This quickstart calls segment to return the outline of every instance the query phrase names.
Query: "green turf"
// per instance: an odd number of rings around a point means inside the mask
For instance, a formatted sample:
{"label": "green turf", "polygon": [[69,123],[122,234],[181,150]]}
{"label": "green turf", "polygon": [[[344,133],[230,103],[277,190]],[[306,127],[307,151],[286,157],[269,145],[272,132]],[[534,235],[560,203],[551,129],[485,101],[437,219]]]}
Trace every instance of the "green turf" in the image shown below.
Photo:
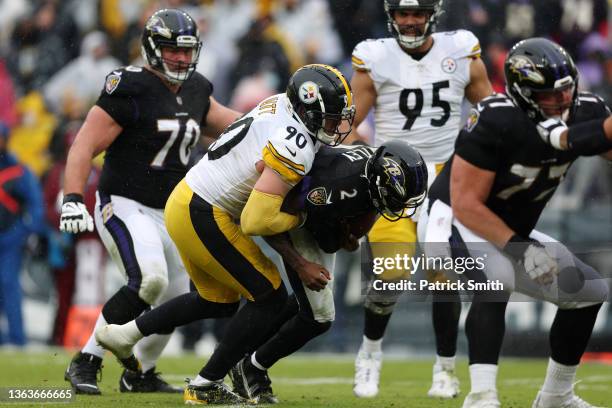
{"label": "green turf", "polygon": [[[380,396],[373,400],[360,400],[353,397],[351,388],[353,370],[351,357],[311,356],[304,354],[284,360],[271,370],[274,389],[281,401],[276,407],[319,407],[344,408],[373,407],[377,408],[460,407],[468,385],[466,361],[461,360],[458,369],[463,391],[459,398],[449,401],[430,400],[425,395],[430,384],[431,361],[385,360],[382,376]],[[66,386],[62,376],[71,356],[65,352],[59,350],[47,352],[30,352],[0,351],[0,387],[18,386],[37,387]],[[113,358],[106,357],[101,384],[102,396],[79,396],[72,404],[45,404],[44,407],[63,407],[72,406],[85,407],[132,408],[182,405],[182,395],[124,394],[118,393],[119,366]],[[503,408],[529,408],[542,381],[546,366],[545,360],[517,360],[503,359],[500,368],[498,383]],[[612,400],[612,366],[591,363],[582,366],[578,373],[577,393],[591,403],[606,407]],[[185,376],[194,377],[205,360],[192,354],[177,358],[163,358],[157,367],[171,383],[181,384]],[[9,404],[16,407],[37,407],[43,404]],[[1,402],[0,406],[10,406]]]}

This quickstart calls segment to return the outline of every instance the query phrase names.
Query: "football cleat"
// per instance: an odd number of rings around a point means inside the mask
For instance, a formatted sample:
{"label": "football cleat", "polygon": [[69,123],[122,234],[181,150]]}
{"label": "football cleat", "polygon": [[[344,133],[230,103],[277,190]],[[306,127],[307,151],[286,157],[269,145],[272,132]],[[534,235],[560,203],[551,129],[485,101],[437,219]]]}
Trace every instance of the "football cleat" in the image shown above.
{"label": "football cleat", "polygon": [[234,388],[233,391],[245,399],[250,400],[258,404],[274,404],[278,403],[278,399],[273,393],[271,386],[271,381],[266,370],[261,370],[252,364],[250,354],[241,359],[230,371],[229,375]]}
{"label": "football cleat", "polygon": [[460,392],[459,379],[455,376],[453,371],[440,371],[433,374],[433,378],[432,385],[427,394],[429,397],[447,399],[455,398]]}
{"label": "football cleat", "polygon": [[207,384],[198,386],[189,384],[185,389],[183,394],[185,404],[192,405],[215,405],[238,404],[247,404],[250,402],[239,395],[231,391],[228,386],[221,382],[212,382]]}
{"label": "football cleat", "polygon": [[498,398],[496,390],[486,390],[488,391],[476,392],[470,392],[466,397],[463,403],[462,408],[500,408],[501,404]]}
{"label": "football cleat", "polygon": [[380,372],[382,364],[382,352],[377,352],[369,353],[360,349],[357,355],[355,362],[355,374],[353,391],[355,395],[360,398],[371,398],[377,396],[379,389],[379,384]]}
{"label": "football cleat", "polygon": [[124,336],[120,325],[112,324],[108,324],[95,331],[95,337],[98,344],[102,347],[110,351],[121,361],[125,359],[129,359],[133,354],[132,348],[135,345]]}
{"label": "football cleat", "polygon": [[183,392],[183,389],[179,387],[174,387],[161,378],[161,373],[155,372],[155,367],[154,367],[145,372],[140,371],[124,370],[119,381],[119,387],[121,392],[143,393],[179,393]]}
{"label": "football cleat", "polygon": [[[87,353],[78,352],[73,358],[68,367],[65,373],[64,379],[70,382],[76,394],[100,395],[101,393],[97,383],[101,380],[102,359],[94,355]],[[98,374],[100,375],[100,379],[98,381]]]}
{"label": "football cleat", "polygon": [[568,392],[563,394],[555,394],[542,391],[539,391],[535,400],[533,403],[532,408],[600,408],[602,407],[597,407],[585,401],[573,393],[573,389]]}

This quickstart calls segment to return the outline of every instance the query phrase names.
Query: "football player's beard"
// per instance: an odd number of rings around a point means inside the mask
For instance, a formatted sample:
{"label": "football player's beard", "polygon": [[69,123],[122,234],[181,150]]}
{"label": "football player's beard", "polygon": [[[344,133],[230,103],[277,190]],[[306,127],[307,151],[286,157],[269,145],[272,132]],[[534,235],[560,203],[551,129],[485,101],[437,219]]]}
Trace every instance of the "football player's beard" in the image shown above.
{"label": "football player's beard", "polygon": [[399,32],[400,30],[401,35],[405,36],[414,37],[419,37],[424,35],[424,27],[420,27],[420,25],[404,25],[399,27]]}

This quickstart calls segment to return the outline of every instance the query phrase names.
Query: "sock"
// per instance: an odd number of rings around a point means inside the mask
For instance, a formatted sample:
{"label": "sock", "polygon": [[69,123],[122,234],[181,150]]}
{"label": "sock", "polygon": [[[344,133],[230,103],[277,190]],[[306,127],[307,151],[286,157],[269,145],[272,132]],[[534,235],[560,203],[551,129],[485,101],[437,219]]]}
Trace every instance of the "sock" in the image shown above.
{"label": "sock", "polygon": [[[468,340],[469,360],[470,365],[497,365],[503,341],[505,329],[505,313],[507,302],[495,302],[473,301],[470,307],[466,321],[465,329]],[[487,336],[483,336],[482,333],[487,333]]]}
{"label": "sock", "polygon": [[155,367],[156,363],[164,349],[170,339],[171,335],[153,335],[142,339],[142,340],[137,343],[134,352],[135,355],[141,364],[142,371],[145,372]]}
{"label": "sock", "polygon": [[278,289],[256,297],[254,301],[248,301],[230,320],[226,328],[225,333],[213,354],[200,372],[201,376],[208,379],[215,380],[224,378],[231,368],[252,348],[254,344],[258,344],[269,331],[279,310],[283,308],[287,299],[286,287],[282,284]]}
{"label": "sock", "polygon": [[578,365],[568,366],[556,362],[551,358],[549,361],[545,380],[541,390],[553,394],[563,394],[572,390],[576,375]]}
{"label": "sock", "polygon": [[123,286],[105,303],[102,309],[102,313],[107,322],[113,324],[124,324],[134,319],[149,308],[149,304],[140,298],[136,292],[126,286]]}
{"label": "sock", "polygon": [[249,350],[249,353],[252,353],[275,336],[281,329],[285,324],[288,321],[298,314],[299,310],[299,305],[295,292],[290,296],[289,296],[284,307],[277,315],[274,319],[272,326],[266,335],[262,337],[260,343],[253,346],[253,350]]}
{"label": "sock", "polygon": [[125,337],[131,344],[135,344],[145,336],[139,329],[137,325],[135,319],[125,324],[121,325],[121,329],[122,333]]}
{"label": "sock", "polygon": [[199,375],[194,379],[190,380],[189,385],[200,386],[207,385],[211,383],[216,382],[218,383],[222,381],[222,378],[221,380],[217,380],[215,381],[209,380]]}
{"label": "sock", "polygon": [[190,292],[174,298],[158,306],[136,318],[136,324],[144,336],[148,336],[152,334],[170,334],[177,327],[198,320],[209,318],[216,318],[232,316],[238,308],[239,303],[218,303],[209,301],[204,299],[196,292]]}
{"label": "sock", "polygon": [[494,364],[473,364],[469,366],[471,382],[471,393],[477,393],[490,390],[496,390],[496,381],[498,366]]}
{"label": "sock", "polygon": [[106,325],[107,323],[102,313],[100,313],[96,322],[96,325],[87,342],[81,351],[84,353],[92,354],[98,357],[103,358],[105,351],[102,347],[98,345],[94,334],[96,330]]}
{"label": "sock", "polygon": [[456,358],[455,356],[451,357],[443,357],[436,354],[436,361],[433,367],[433,373],[435,374],[442,371],[447,371],[451,372],[455,370],[455,362]]}
{"label": "sock", "polygon": [[[391,312],[384,314],[377,313],[373,311],[366,307],[364,310],[364,335],[370,339],[375,340],[379,340],[383,337],[390,318],[392,313]],[[376,307],[377,303],[374,303],[371,307]]]}
{"label": "sock", "polygon": [[364,335],[360,349],[368,353],[382,352],[382,337],[381,339],[373,340]]}
{"label": "sock", "polygon": [[269,368],[282,358],[292,354],[301,348],[308,342],[314,338],[326,332],[331,326],[331,322],[318,322],[304,313],[298,313],[283,325],[274,336],[257,349],[258,360],[262,366]]}
{"label": "sock", "polygon": [[461,304],[459,301],[459,295],[457,291],[433,291],[432,318],[436,344],[436,351],[438,356],[453,357],[456,353],[456,347],[458,335],[458,327],[461,310]]}
{"label": "sock", "polygon": [[251,361],[252,365],[259,369],[266,372],[267,368],[261,365],[256,359],[256,352],[251,355]]}
{"label": "sock", "polygon": [[590,338],[601,304],[597,304],[592,306],[575,309],[558,309],[555,318],[551,327],[549,337],[551,349],[551,359],[559,363],[568,366],[578,365]]}

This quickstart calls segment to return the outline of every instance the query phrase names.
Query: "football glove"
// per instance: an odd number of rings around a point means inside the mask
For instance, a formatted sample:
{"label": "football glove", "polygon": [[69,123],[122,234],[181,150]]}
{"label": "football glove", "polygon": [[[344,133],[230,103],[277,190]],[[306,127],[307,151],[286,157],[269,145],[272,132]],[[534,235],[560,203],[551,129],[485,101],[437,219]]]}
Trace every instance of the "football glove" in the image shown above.
{"label": "football glove", "polygon": [[547,285],[553,282],[554,276],[558,274],[558,265],[556,259],[548,253],[546,249],[539,241],[529,238],[527,239],[514,235],[508,242],[504,248],[504,252],[508,254],[518,263],[522,265],[530,278],[536,282],[543,285]]}
{"label": "football glove", "polygon": [[60,224],[59,229],[63,232],[67,232],[75,234],[80,232],[89,231],[93,231],[94,227],[94,222],[85,205],[83,202],[83,197],[79,194],[67,194],[63,199],[63,203],[61,209]]}
{"label": "football glove", "polygon": [[537,128],[538,132],[545,143],[553,147],[558,150],[566,150],[561,147],[560,140],[561,136],[564,131],[568,129],[567,125],[560,119],[547,119],[537,124]]}

